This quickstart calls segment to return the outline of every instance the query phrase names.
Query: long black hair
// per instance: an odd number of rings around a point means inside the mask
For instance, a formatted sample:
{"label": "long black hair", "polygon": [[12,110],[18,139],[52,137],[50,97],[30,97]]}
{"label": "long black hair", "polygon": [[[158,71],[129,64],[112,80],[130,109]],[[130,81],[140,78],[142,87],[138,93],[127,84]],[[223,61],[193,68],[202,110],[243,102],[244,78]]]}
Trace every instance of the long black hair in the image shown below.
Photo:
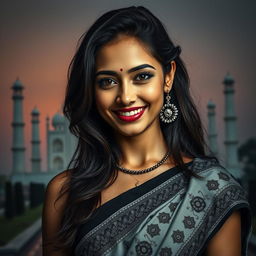
{"label": "long black hair", "polygon": [[70,64],[68,74],[68,81],[63,111],[70,122],[70,130],[78,139],[78,144],[74,155],[68,167],[70,175],[62,189],[58,199],[68,192],[67,202],[61,226],[55,242],[55,248],[72,248],[78,226],[86,222],[100,201],[100,194],[103,189],[111,185],[117,177],[116,164],[121,155],[121,151],[113,136],[113,130],[99,114],[95,105],[95,97],[94,78],[96,69],[95,64],[96,55],[100,48],[120,35],[127,35],[135,38],[146,45],[150,54],[162,65],[164,75],[170,71],[172,59],[176,62],[176,70],[172,90],[172,102],[178,107],[179,113],[177,120],[168,124],[161,123],[161,128],[175,164],[179,166],[187,176],[198,176],[184,166],[183,155],[191,158],[198,157],[211,157],[205,152],[208,148],[204,138],[204,129],[189,90],[190,86],[189,76],[180,55],[181,47],[175,45],[169,37],[163,24],[149,10],[142,6],[133,6],[125,8],[112,10],[100,16],[85,34],[80,38],[77,50]]}

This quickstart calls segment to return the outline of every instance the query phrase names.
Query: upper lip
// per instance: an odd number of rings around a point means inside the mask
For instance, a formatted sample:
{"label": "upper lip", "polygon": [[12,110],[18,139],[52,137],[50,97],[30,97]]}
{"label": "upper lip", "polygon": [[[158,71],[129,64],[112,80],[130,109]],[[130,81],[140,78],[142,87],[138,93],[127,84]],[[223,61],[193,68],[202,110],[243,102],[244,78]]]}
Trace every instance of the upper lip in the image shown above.
{"label": "upper lip", "polygon": [[125,108],[114,110],[116,112],[127,112],[135,110],[142,108],[146,108],[148,106],[139,106],[139,107]]}

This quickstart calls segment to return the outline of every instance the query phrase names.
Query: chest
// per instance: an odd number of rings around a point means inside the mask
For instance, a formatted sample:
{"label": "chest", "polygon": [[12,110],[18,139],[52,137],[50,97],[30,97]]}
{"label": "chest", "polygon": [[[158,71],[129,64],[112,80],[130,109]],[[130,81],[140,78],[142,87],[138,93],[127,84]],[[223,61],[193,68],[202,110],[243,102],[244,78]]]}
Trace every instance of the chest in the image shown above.
{"label": "chest", "polygon": [[[139,186],[149,180],[153,179],[157,176],[165,171],[169,167],[164,165],[160,168],[154,172],[151,172],[140,175],[132,175],[119,172],[116,181],[107,188],[101,191],[101,205],[102,205],[108,201],[109,201],[121,194],[137,186]],[[96,206],[99,207],[100,205]]]}

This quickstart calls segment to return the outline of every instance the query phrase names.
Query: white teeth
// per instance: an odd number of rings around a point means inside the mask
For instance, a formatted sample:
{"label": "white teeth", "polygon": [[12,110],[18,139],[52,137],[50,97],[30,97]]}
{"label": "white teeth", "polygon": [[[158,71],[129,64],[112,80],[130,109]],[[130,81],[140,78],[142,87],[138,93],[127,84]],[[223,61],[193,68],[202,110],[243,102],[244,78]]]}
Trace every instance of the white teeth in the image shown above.
{"label": "white teeth", "polygon": [[119,112],[118,111],[119,115],[130,116],[134,115],[142,111],[144,109],[142,108],[132,111],[128,112]]}

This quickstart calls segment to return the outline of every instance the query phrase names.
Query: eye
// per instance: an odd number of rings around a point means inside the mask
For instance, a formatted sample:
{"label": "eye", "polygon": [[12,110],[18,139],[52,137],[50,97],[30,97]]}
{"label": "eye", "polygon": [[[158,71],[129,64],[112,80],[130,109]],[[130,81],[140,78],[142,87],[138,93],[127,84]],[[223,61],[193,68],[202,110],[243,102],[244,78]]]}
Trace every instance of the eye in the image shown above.
{"label": "eye", "polygon": [[148,72],[144,72],[139,74],[135,77],[140,79],[136,79],[134,80],[141,81],[148,80],[155,75],[151,74],[153,73]]}
{"label": "eye", "polygon": [[112,84],[111,83],[111,82],[115,82],[113,79],[109,78],[104,78],[99,80],[98,79],[97,84],[101,87],[107,87]]}

